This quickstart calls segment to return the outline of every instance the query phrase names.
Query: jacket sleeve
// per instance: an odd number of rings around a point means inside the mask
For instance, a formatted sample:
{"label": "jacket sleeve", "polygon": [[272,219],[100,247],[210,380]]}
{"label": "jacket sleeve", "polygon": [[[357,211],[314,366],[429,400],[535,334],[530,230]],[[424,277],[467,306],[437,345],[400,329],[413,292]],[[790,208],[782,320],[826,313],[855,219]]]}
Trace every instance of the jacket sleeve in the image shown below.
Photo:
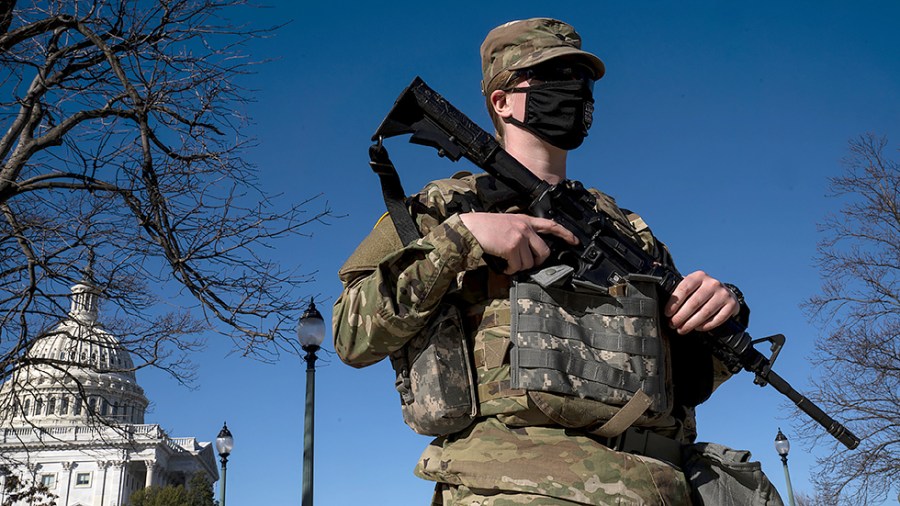
{"label": "jacket sleeve", "polygon": [[[426,202],[430,214],[418,215],[416,221],[425,236],[404,247],[390,251],[373,265],[342,269],[341,278],[344,288],[334,307],[333,318],[334,349],[344,362],[355,367],[363,367],[377,362],[401,347],[424,327],[448,291],[455,287],[458,274],[482,265],[483,249],[456,213],[442,220],[441,213],[447,207],[430,205]],[[370,240],[371,236],[359,246],[356,255],[363,248],[383,248],[383,240]],[[429,193],[419,194],[427,200]]]}

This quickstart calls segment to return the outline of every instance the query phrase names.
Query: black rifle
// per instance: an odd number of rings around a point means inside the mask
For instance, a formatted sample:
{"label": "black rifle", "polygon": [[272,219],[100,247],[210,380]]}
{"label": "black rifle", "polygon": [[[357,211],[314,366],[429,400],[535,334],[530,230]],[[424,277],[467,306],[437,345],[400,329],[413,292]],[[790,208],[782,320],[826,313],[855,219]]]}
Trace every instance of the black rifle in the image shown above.
{"label": "black rifle", "polygon": [[[412,134],[410,142],[436,148],[440,156],[456,161],[464,157],[529,200],[528,212],[534,216],[552,219],[573,232],[580,242],[576,247],[553,240],[551,246],[557,261],[573,268],[573,279],[601,286],[609,286],[620,283],[628,274],[642,274],[656,277],[664,297],[669,297],[683,277],[678,272],[657,262],[616,226],[613,218],[595,209],[596,198],[580,185],[552,185],[540,179],[500,147],[500,143],[417,77],[401,94],[372,138],[377,143],[370,148],[373,169],[382,176],[386,172],[396,173],[382,144],[383,139],[404,134]],[[711,332],[700,334],[713,353],[735,374],[743,368],[755,375],[754,383],[763,386],[769,384],[793,401],[798,407],[849,449],[855,449],[861,440],[829,416],[771,369],[784,343],[785,337],[779,334],[754,341],[741,323],[733,318]],[[772,355],[767,358],[755,349],[753,343],[770,342]]]}

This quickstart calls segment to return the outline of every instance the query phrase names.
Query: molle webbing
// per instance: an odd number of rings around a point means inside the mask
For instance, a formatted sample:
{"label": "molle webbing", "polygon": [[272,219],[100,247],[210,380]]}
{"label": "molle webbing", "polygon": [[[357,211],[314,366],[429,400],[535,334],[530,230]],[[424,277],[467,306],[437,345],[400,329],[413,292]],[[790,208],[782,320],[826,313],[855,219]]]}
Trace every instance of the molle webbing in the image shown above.
{"label": "molle webbing", "polygon": [[[608,396],[609,387],[625,390],[632,393],[641,390],[650,395],[658,394],[659,390],[657,385],[642,386],[643,380],[642,374],[629,372],[613,368],[601,362],[581,359],[562,351],[526,349],[517,348],[513,353],[514,367],[538,371],[543,384],[558,386],[553,392],[601,400]],[[575,377],[585,381],[576,387],[569,377]],[[632,358],[632,367],[636,369],[642,365]],[[541,388],[532,388],[536,390],[546,390]]]}
{"label": "molle webbing", "polygon": [[520,389],[512,389],[510,386],[510,379],[499,380],[481,384],[478,385],[478,398],[480,402],[485,402],[496,399],[510,397],[524,396],[527,391]]}
{"label": "molle webbing", "polygon": [[517,283],[517,294],[519,298],[532,300],[537,302],[548,303],[567,308],[573,308],[577,311],[585,311],[590,307],[592,313],[613,316],[617,315],[657,317],[657,304],[655,300],[649,298],[617,300],[611,300],[609,296],[582,292],[566,291],[558,289],[552,289],[552,295],[538,285],[530,283]]}
{"label": "molle webbing", "polygon": [[517,283],[511,291],[512,316],[511,321],[512,349],[510,355],[512,388],[568,395],[621,406],[633,397],[635,392],[642,391],[652,399],[651,411],[665,409],[666,399],[664,361],[664,352],[658,329],[658,302],[629,286],[627,296],[614,298],[607,295],[562,290],[553,288],[545,289],[532,283]]}
{"label": "molle webbing", "polygon": [[[637,336],[621,325],[612,327],[604,319],[610,316],[631,316],[649,318],[655,318],[657,313],[657,302],[652,299],[625,299],[613,304],[608,298],[593,297],[596,301],[591,301],[592,296],[586,295],[580,299],[580,306],[588,305],[592,308],[590,312],[570,321],[559,318],[550,318],[537,314],[517,314],[518,332],[538,332],[555,336],[564,339],[575,339],[600,350],[619,351],[633,355],[648,355],[654,356],[659,353],[660,339],[655,336],[649,337]],[[574,307],[569,299],[575,299],[575,294],[559,292],[555,300],[537,285],[519,284],[516,295],[521,299],[527,299],[535,302],[570,308]]]}

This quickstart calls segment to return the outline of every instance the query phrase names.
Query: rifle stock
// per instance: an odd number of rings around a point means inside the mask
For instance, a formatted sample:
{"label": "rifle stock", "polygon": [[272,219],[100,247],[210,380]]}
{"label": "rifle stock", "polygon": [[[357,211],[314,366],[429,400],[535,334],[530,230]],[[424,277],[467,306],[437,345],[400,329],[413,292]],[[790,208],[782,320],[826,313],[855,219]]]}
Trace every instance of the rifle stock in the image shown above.
{"label": "rifle stock", "polygon": [[[530,200],[529,212],[536,216],[553,219],[570,230],[578,237],[580,244],[574,247],[551,244],[559,261],[573,267],[575,278],[595,285],[608,286],[621,282],[629,273],[656,276],[661,291],[665,297],[670,296],[682,278],[678,272],[661,265],[640,248],[629,235],[619,229],[612,218],[594,209],[594,197],[580,185],[569,186],[551,185],[536,176],[503,149],[496,140],[417,77],[402,93],[371,139],[380,146],[384,138],[411,133],[410,142],[436,148],[440,156],[456,161],[464,157]],[[856,448],[861,440],[801,394],[771,369],[785,339],[780,335],[754,341],[741,323],[733,318],[713,331],[701,334],[713,353],[735,373],[742,368],[755,375],[754,382],[762,386],[768,384],[790,399],[804,412],[850,450]],[[773,354],[768,358],[754,348],[753,343],[771,341]]]}

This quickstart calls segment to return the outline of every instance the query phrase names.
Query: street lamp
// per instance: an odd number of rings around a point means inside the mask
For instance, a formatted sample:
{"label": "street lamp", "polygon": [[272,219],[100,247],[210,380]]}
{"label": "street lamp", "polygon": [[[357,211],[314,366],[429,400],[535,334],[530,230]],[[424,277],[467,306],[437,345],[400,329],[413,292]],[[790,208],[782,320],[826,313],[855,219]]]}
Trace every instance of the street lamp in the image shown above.
{"label": "street lamp", "polygon": [[234,440],[232,435],[228,428],[226,423],[223,423],[223,427],[220,431],[216,439],[216,447],[221,459],[222,473],[222,478],[220,488],[220,506],[225,506],[226,492],[226,483],[227,461],[234,444]]}
{"label": "street lamp", "polygon": [[312,299],[308,307],[301,317],[297,326],[297,336],[302,348],[306,353],[304,358],[307,364],[305,420],[302,487],[302,506],[313,506],[313,450],[314,428],[315,372],[316,353],[324,340],[325,334],[325,325],[322,316],[316,308]]}
{"label": "street lamp", "polygon": [[788,495],[790,506],[795,506],[790,477],[788,468],[787,459],[790,448],[790,444],[787,437],[783,434],[779,427],[775,440],[775,449],[782,459],[784,470]]}

